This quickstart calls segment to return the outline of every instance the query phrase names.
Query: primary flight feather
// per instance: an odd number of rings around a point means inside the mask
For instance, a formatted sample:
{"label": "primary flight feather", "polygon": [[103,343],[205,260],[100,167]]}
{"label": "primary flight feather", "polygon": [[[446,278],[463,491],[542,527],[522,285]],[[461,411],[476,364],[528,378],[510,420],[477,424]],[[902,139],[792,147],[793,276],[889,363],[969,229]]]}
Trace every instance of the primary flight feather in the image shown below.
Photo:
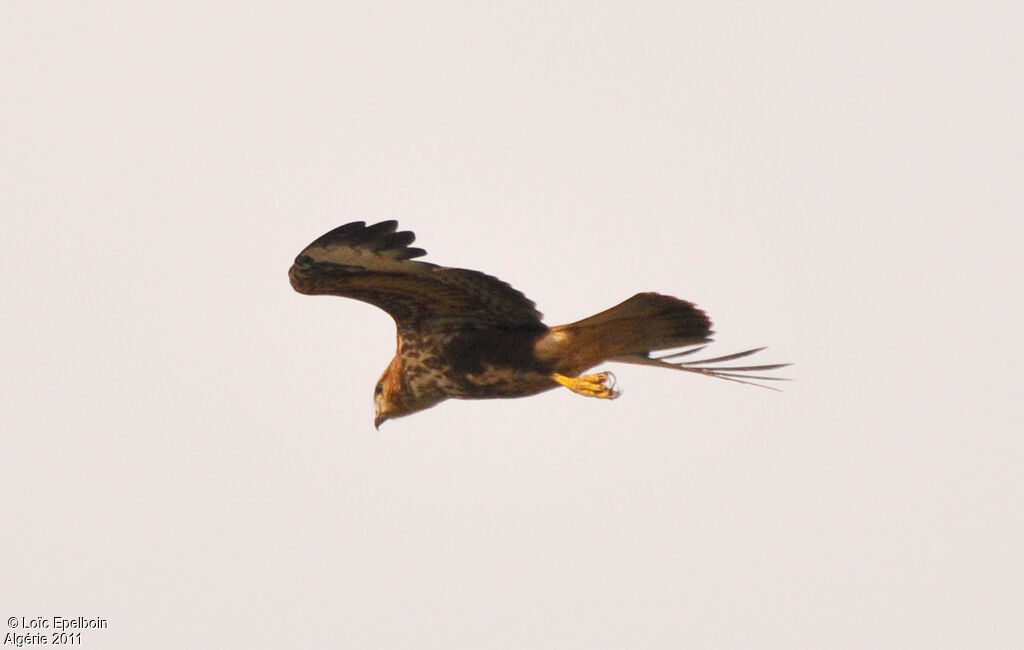
{"label": "primary flight feather", "polygon": [[[448,398],[478,399],[528,396],[561,386],[585,396],[610,399],[618,396],[611,373],[582,374],[603,361],[653,365],[747,383],[778,378],[750,374],[776,369],[789,364],[725,367],[706,364],[730,361],[753,354],[764,348],[698,361],[678,360],[710,343],[711,323],[705,313],[687,301],[655,293],[639,293],[613,308],[574,323],[552,327],[544,325],[534,303],[505,282],[477,271],[445,267],[413,259],[425,255],[424,249],[409,247],[416,237],[410,231],[398,231],[396,220],[369,225],[359,220],[333,229],[311,243],[297,257],[288,274],[292,285],[300,294],[345,296],[372,304],[391,314],[397,325],[397,352],[375,387],[375,424],[429,408]],[[652,353],[689,346],[701,346],[686,352],[656,356]]]}

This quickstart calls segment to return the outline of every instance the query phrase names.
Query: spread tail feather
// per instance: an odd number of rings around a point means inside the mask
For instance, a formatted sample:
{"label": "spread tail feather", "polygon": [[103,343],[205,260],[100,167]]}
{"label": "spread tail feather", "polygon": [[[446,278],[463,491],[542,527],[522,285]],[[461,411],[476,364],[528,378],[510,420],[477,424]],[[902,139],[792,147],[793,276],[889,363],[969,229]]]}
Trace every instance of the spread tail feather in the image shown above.
{"label": "spread tail feather", "polygon": [[610,357],[610,361],[667,368],[700,374],[743,384],[774,390],[778,389],[758,383],[765,381],[790,381],[786,378],[764,376],[750,373],[764,372],[790,366],[790,363],[767,364],[750,366],[707,366],[706,364],[727,362],[753,355],[765,349],[763,347],[714,358],[698,360],[679,360],[680,358],[703,350],[707,346],[703,345],[692,349],[660,356],[655,356],[649,353],[623,355],[616,357]]}

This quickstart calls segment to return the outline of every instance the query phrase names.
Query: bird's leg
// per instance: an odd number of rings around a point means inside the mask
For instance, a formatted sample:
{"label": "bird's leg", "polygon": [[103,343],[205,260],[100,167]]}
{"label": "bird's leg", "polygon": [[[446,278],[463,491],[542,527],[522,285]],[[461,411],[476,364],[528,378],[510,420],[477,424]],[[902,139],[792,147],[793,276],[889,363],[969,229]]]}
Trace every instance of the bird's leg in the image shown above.
{"label": "bird's leg", "polygon": [[600,372],[600,373],[585,375],[577,377],[571,377],[555,373],[551,375],[552,379],[563,386],[580,395],[605,399],[614,399],[620,394],[615,388],[615,376],[610,372]]}

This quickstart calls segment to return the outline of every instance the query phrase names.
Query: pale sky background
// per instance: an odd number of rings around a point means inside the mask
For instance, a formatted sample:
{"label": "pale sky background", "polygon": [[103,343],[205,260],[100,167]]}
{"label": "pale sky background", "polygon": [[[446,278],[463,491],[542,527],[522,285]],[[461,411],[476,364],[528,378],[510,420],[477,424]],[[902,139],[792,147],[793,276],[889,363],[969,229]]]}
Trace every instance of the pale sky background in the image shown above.
{"label": "pale sky background", "polygon": [[[0,617],[103,617],[109,629],[83,632],[82,648],[882,648],[1004,648],[1024,646],[1024,409],[1021,404],[1024,169],[1024,13],[1017,3],[938,2],[90,3],[32,1],[0,3],[0,206],[2,233]],[[302,246],[344,221],[392,219],[416,233],[433,262],[485,270],[524,290],[554,324],[585,317],[646,289],[694,300],[715,319],[718,354],[769,344],[762,360],[796,362],[782,394],[652,368],[614,367],[625,395],[612,404],[557,391],[524,400],[448,403],[373,431],[372,388],[394,351],[394,325],[384,313],[352,300],[299,296],[288,286],[287,269]]]}

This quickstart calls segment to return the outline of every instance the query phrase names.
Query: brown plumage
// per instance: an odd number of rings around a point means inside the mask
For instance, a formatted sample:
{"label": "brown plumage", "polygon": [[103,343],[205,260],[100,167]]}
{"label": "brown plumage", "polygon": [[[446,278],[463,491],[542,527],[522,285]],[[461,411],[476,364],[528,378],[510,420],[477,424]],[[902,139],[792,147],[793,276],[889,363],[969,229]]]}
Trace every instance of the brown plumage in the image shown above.
{"label": "brown plumage", "polygon": [[[415,240],[412,232],[398,231],[395,220],[367,226],[363,221],[345,224],[316,239],[299,254],[289,272],[291,284],[298,293],[349,297],[376,305],[391,315],[397,324],[397,352],[375,388],[376,427],[385,420],[424,410],[448,398],[470,399],[530,396],[562,385],[582,395],[612,399],[618,395],[611,373],[581,374],[605,360],[672,368],[736,381],[777,379],[747,374],[781,368],[787,364],[711,368],[705,364],[745,357],[762,349],[701,361],[681,362],[676,359],[703,348],[711,339],[711,321],[690,302],[654,293],[640,293],[610,309],[577,322],[548,328],[533,303],[506,283],[477,271],[444,267],[412,259],[426,254],[424,250],[408,246]],[[700,348],[658,357],[652,352],[696,345]]]}

